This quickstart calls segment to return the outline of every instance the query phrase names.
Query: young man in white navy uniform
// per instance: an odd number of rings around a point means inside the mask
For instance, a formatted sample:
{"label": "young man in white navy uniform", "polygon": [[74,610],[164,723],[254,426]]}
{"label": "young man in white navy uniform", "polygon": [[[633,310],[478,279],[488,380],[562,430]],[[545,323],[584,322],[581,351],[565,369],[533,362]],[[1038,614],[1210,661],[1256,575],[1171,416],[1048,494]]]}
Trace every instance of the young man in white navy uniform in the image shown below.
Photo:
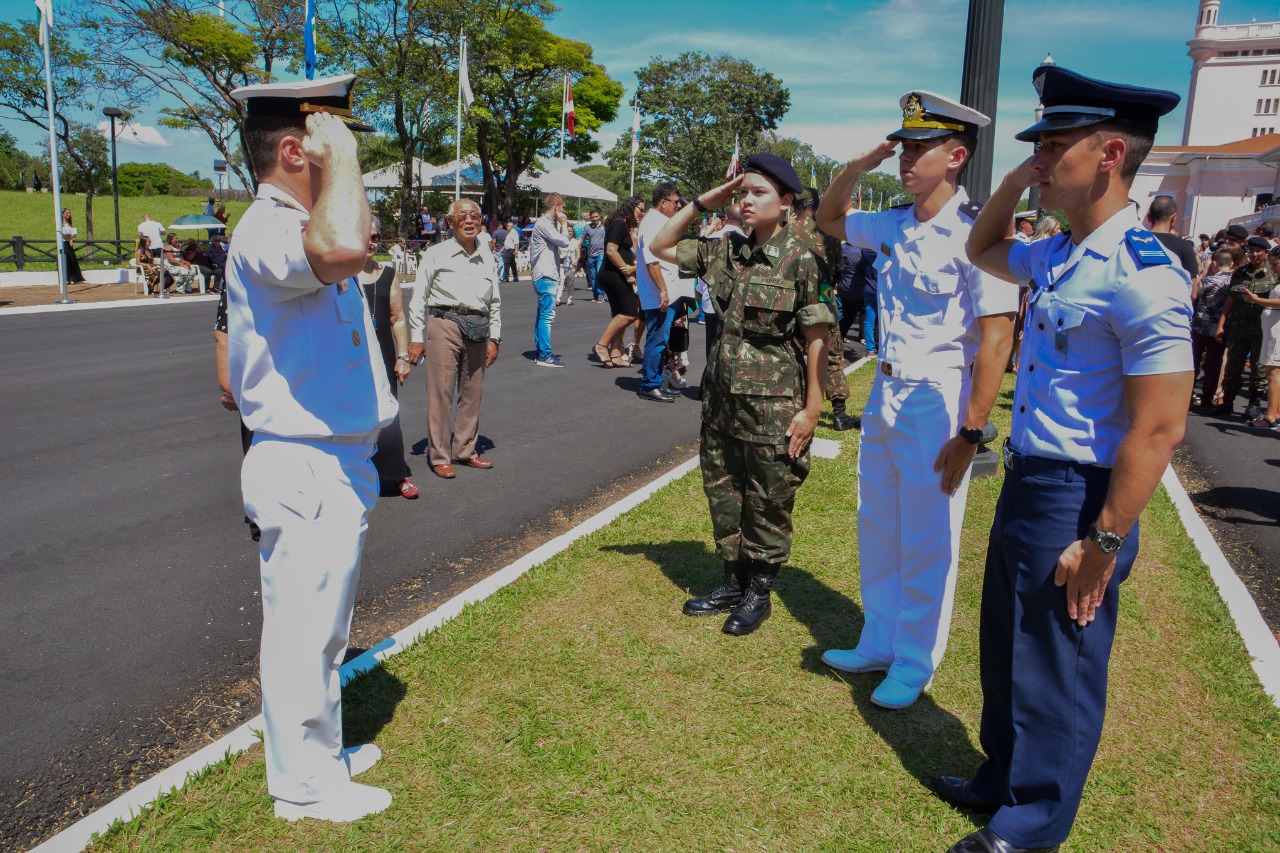
{"label": "young man in white navy uniform", "polygon": [[384,810],[392,800],[388,791],[350,781],[381,756],[373,745],[343,750],[339,669],[347,647],[368,513],[378,496],[378,478],[371,459],[379,432],[398,412],[375,339],[370,311],[355,277],[363,265],[371,222],[351,129],[372,130],[350,116],[351,75],[295,84],[248,86],[232,92],[246,107],[244,142],[260,182],[254,202],[241,219],[227,262],[230,388],[246,424],[255,434],[242,466],[245,512],[261,529],[260,550],[263,611],[261,670],[268,788],[278,817],[349,821]]}
{"label": "young man in white navy uniform", "polygon": [[[938,795],[967,807],[994,812],[990,824],[952,846],[953,853],[1052,853],[1069,835],[1101,734],[1121,582],[1130,574],[1138,551],[1138,521],[1184,432],[1192,384],[1190,278],[1140,222],[1140,210],[1128,197],[1133,178],[1151,147],[1160,117],[1172,111],[1181,99],[1174,93],[1094,80],[1056,66],[1041,66],[1032,76],[1043,105],[1043,120],[1015,137],[1036,144],[1036,153],[1006,176],[974,223],[967,250],[974,264],[1008,282],[1031,283],[1004,479],[989,542],[981,612],[982,746],[988,758],[971,780],[940,776],[932,781]],[[1073,230],[1032,244],[1009,237],[1009,220],[1019,199],[1029,186],[1038,186],[1044,207],[1064,210]]]}
{"label": "young man in white navy uniform", "polygon": [[[821,658],[833,668],[852,673],[887,672],[870,701],[884,708],[899,709],[912,705],[931,680],[946,648],[970,470],[985,424],[1000,387],[1011,344],[1018,294],[975,268],[965,255],[965,243],[977,208],[956,183],[989,117],[930,91],[912,91],[902,96],[903,124],[879,146],[847,163],[824,195],[817,213],[819,227],[853,246],[876,251],[885,258],[878,290],[880,329],[879,370],[862,417],[858,495],[858,530],[864,627],[855,649],[828,649]],[[852,210],[852,192],[859,177],[891,157],[901,142],[899,168],[904,187],[914,195],[914,204],[877,213]]]}

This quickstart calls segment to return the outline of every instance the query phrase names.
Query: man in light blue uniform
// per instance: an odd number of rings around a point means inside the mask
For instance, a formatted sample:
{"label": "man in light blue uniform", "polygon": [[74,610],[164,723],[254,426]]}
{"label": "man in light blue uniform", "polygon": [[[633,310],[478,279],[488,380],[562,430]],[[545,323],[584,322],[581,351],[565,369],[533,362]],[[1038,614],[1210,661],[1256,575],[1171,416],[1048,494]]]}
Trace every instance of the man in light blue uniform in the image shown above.
{"label": "man in light blue uniform", "polygon": [[388,791],[350,781],[381,756],[374,745],[343,750],[339,671],[347,647],[367,518],[378,496],[378,478],[371,458],[380,429],[398,412],[376,342],[369,307],[354,276],[363,266],[371,223],[351,129],[373,130],[350,116],[351,74],[309,82],[247,86],[232,93],[246,106],[244,142],[260,182],[255,200],[242,219],[227,260],[230,390],[254,439],[241,468],[245,512],[259,528],[263,617],[261,666],[267,781],[278,818],[347,821],[384,810],[392,800]]}
{"label": "man in light blue uniform", "polygon": [[[976,145],[975,133],[990,120],[972,108],[927,91],[913,91],[902,95],[903,123],[881,145],[850,161],[835,178],[817,210],[818,224],[826,233],[885,256],[877,295],[881,322],[879,371],[864,410],[858,466],[858,531],[861,593],[865,622],[855,648],[825,650],[821,660],[835,669],[853,673],[883,672],[887,675],[871,696],[873,704],[894,710],[911,706],[930,683],[947,645],[970,470],[989,412],[998,394],[1010,350],[1017,292],[971,265],[964,245],[977,210],[956,182]],[[892,156],[900,143],[899,172],[914,204],[877,213],[852,210],[852,190],[860,176]]]}
{"label": "man in light blue uniform", "polygon": [[[940,796],[967,807],[995,812],[988,826],[959,841],[951,851],[1057,851],[1071,829],[1101,733],[1121,582],[1128,576],[1138,553],[1138,521],[1183,434],[1192,380],[1189,278],[1151,233],[1141,230],[1138,208],[1127,197],[1133,178],[1150,148],[1160,118],[1178,105],[1177,94],[1094,80],[1056,66],[1041,66],[1032,77],[1043,103],[1043,120],[1016,137],[1037,144],[1037,153],[1006,176],[977,218],[968,241],[969,256],[976,265],[1009,282],[1031,284],[1003,486],[990,537],[981,613],[982,746],[988,758],[971,780],[937,776],[932,786]],[[1065,210],[1073,231],[1033,243],[1019,243],[1009,233],[1015,206],[1027,186],[1039,186],[1043,206]]]}

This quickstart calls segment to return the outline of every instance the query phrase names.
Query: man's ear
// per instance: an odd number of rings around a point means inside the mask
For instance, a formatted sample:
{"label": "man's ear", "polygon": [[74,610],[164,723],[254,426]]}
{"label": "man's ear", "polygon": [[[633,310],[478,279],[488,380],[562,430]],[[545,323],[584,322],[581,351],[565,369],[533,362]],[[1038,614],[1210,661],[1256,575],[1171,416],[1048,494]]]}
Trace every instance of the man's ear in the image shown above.
{"label": "man's ear", "polygon": [[1110,172],[1120,168],[1124,163],[1127,152],[1127,143],[1119,137],[1112,137],[1105,140],[1100,147],[1099,171],[1105,173]]}
{"label": "man's ear", "polygon": [[290,134],[282,137],[278,143],[277,152],[277,162],[278,168],[285,168],[295,171],[302,169],[307,165],[308,161],[302,149],[302,142],[301,137]]}

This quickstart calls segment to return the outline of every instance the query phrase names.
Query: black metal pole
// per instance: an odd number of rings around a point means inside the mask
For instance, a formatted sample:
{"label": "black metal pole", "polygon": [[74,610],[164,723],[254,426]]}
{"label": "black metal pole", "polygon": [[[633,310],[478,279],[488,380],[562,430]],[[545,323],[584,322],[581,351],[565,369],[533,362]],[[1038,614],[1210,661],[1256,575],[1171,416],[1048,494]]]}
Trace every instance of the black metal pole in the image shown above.
{"label": "black metal pole", "polygon": [[117,245],[117,253],[120,254],[120,242],[121,238],[120,227],[118,182],[118,167],[116,147],[116,141],[115,116],[110,116],[111,129],[112,178],[115,227],[115,238]]}
{"label": "black metal pole", "polygon": [[1004,0],[970,0],[969,4],[961,94],[962,103],[990,117],[993,121],[988,126],[979,130],[977,148],[966,166],[960,182],[974,201],[983,202],[989,197],[992,183],[992,169],[1004,9]]}

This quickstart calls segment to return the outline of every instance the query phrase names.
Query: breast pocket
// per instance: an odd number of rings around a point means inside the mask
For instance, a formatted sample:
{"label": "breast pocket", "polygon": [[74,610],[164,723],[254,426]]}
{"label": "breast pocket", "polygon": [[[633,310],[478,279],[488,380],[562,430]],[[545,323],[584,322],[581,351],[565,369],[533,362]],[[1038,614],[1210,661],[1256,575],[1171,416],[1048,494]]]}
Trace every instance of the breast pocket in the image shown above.
{"label": "breast pocket", "polygon": [[958,272],[940,271],[932,271],[916,275],[914,286],[919,295],[924,310],[918,320],[921,324],[930,325],[942,324],[948,321],[949,311],[956,302],[955,298],[960,284],[960,276]]}
{"label": "breast pocket", "polygon": [[797,298],[793,282],[787,282],[782,285],[765,282],[759,277],[752,277],[747,284],[743,296],[744,313],[743,320],[743,330],[746,335],[779,338],[790,336]]}
{"label": "breast pocket", "polygon": [[1041,350],[1042,356],[1050,363],[1062,366],[1082,366],[1089,358],[1089,338],[1085,324],[1088,311],[1080,305],[1056,298],[1046,303],[1041,301],[1044,318],[1044,338]]}

